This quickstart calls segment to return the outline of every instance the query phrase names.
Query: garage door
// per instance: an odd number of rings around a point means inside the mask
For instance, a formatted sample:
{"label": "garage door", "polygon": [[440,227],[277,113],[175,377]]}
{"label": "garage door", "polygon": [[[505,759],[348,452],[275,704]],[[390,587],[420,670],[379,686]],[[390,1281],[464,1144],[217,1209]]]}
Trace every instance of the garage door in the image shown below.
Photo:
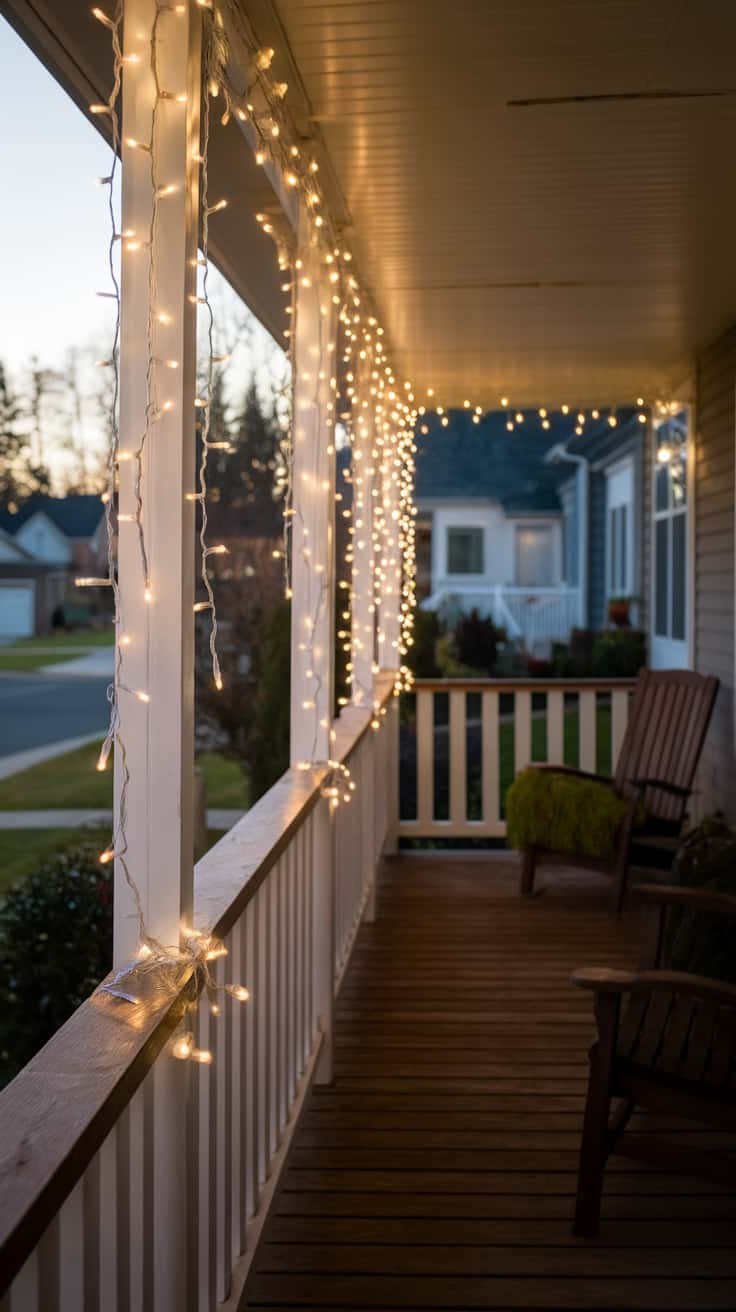
{"label": "garage door", "polygon": [[32,636],[34,632],[34,591],[32,583],[20,583],[0,587],[0,637],[25,637]]}

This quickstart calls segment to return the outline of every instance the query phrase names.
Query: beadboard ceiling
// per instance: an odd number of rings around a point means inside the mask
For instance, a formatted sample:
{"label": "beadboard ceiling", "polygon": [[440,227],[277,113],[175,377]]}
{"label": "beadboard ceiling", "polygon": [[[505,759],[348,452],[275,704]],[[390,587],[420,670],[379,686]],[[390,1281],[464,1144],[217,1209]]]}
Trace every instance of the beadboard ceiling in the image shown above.
{"label": "beadboard ceiling", "polygon": [[494,406],[505,392],[515,404],[625,402],[640,394],[664,396],[692,370],[695,354],[736,317],[736,4],[731,0],[345,0],[245,0],[277,50],[276,72],[291,81],[289,97],[322,136],[333,167],[335,202],[343,205],[356,258],[385,322],[400,369],[420,388],[432,385],[452,405],[469,398]]}

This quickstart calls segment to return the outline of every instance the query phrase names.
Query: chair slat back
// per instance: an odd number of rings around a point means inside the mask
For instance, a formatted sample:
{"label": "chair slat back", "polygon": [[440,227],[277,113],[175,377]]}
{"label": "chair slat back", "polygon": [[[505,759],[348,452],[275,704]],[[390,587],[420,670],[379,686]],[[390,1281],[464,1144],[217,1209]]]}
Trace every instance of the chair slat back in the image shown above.
{"label": "chair slat back", "polygon": [[[631,781],[643,778],[656,778],[686,789],[691,788],[711,716],[719,684],[718,679],[686,670],[643,670],[639,675],[626,731],[617,762],[615,777],[616,791],[625,798],[632,795]],[[645,799],[648,814],[656,819],[681,823],[687,802],[658,789],[647,789]]]}

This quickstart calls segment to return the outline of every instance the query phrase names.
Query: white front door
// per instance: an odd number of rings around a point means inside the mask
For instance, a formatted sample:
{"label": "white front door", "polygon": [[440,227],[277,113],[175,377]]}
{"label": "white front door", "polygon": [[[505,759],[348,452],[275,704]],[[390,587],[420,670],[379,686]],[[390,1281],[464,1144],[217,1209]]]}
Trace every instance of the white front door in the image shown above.
{"label": "white front door", "polygon": [[688,562],[688,442],[689,412],[684,409],[655,426],[653,483],[651,642],[651,664],[653,668],[685,668],[689,666],[688,619],[689,595]]}
{"label": "white front door", "polygon": [[552,534],[549,526],[519,526],[516,530],[516,585],[522,587],[550,587],[553,583],[553,567]]}

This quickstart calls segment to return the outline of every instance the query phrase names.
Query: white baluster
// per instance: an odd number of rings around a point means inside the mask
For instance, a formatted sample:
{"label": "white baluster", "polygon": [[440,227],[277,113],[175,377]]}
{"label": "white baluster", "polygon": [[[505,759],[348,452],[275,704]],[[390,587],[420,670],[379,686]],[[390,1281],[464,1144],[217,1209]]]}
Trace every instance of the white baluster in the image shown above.
{"label": "white baluster", "polygon": [[434,692],[419,689],[416,694],[416,760],[417,782],[417,819],[419,831],[423,832],[431,827],[434,821]]}
{"label": "white baluster", "polygon": [[580,768],[587,771],[596,772],[596,738],[597,734],[596,695],[594,691],[586,690],[579,693],[579,756]]}
{"label": "white baluster", "polygon": [[525,689],[515,692],[514,705],[514,765],[516,774],[525,769],[531,761],[532,733],[531,710],[531,693]]}
{"label": "white baluster", "polygon": [[453,689],[450,693],[449,702],[449,732],[450,736],[449,751],[450,773],[450,820],[454,827],[463,828],[467,822],[467,762],[466,691]]}
{"label": "white baluster", "polygon": [[499,725],[498,692],[485,690],[482,694],[481,716],[482,720],[482,811],[484,828],[490,833],[498,832],[500,824],[499,791],[500,787],[499,772]]}
{"label": "white baluster", "polygon": [[547,694],[547,762],[553,764],[564,764],[564,691],[550,690]]}

